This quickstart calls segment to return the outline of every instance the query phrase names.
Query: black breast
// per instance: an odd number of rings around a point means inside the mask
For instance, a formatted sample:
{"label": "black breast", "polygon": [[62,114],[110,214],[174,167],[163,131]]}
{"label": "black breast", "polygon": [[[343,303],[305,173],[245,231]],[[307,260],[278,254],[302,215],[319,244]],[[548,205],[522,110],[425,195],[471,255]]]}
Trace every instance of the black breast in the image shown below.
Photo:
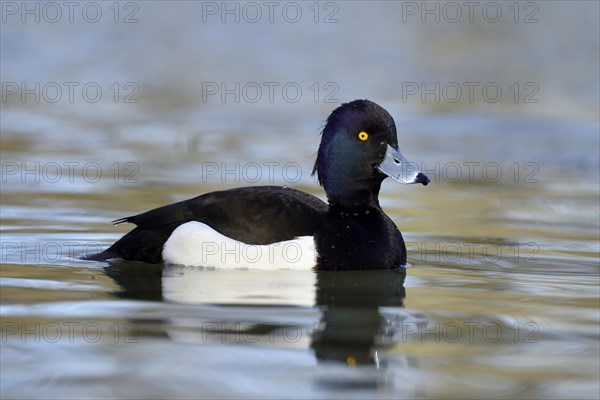
{"label": "black breast", "polygon": [[379,208],[370,208],[350,211],[332,207],[316,231],[315,239],[318,256],[317,268],[324,270],[388,269],[397,267],[406,263],[406,249],[401,233],[391,219],[384,214]]}

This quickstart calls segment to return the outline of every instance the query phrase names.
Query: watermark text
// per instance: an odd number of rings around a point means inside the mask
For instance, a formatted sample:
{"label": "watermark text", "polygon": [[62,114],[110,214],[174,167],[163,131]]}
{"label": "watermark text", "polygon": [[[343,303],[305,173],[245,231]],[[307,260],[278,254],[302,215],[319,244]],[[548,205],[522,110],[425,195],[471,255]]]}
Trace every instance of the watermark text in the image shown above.
{"label": "watermark text", "polygon": [[97,82],[79,82],[75,81],[63,82],[52,81],[50,82],[21,82],[7,81],[2,83],[2,103],[6,103],[10,101],[25,103],[74,103],[78,102],[93,103],[97,103],[104,99],[116,103],[139,103],[139,85],[134,82],[114,82],[108,85],[103,85]]}
{"label": "watermark text", "polygon": [[478,1],[402,1],[402,22],[439,23],[474,23],[478,22],[495,23],[507,20],[517,23],[538,23],[539,6],[538,2],[529,1],[525,2],[521,1],[482,2]]}
{"label": "watermark text", "polygon": [[119,1],[52,1],[1,1],[0,6],[2,23],[14,22],[29,23],[47,23],[52,24],[64,22],[70,23],[83,22],[94,24],[105,20],[117,23],[131,24],[139,22],[138,15],[140,8],[138,3],[130,1],[125,2]]}
{"label": "watermark text", "polygon": [[478,82],[474,81],[462,82],[435,82],[414,81],[410,82],[402,82],[401,90],[402,100],[404,103],[417,101],[423,103],[431,102],[436,103],[474,103],[478,102],[493,103],[497,103],[501,101],[519,103],[539,103],[539,99],[536,97],[540,89],[536,82],[513,82],[508,85],[504,85],[497,82]]}
{"label": "watermark text", "polygon": [[305,21],[311,21],[314,23],[332,24],[340,22],[338,18],[339,14],[340,6],[338,2],[329,1],[299,2],[289,1],[285,2],[275,1],[223,1],[219,2],[213,1],[202,1],[202,23],[212,22],[227,23],[247,23],[252,24],[262,22],[275,23],[280,22],[293,24]]}
{"label": "watermark text", "polygon": [[111,179],[115,183],[121,183],[130,184],[140,182],[135,177],[139,171],[139,165],[134,162],[125,162],[123,163],[115,162],[107,166],[97,162],[64,161],[62,162],[21,162],[7,161],[0,163],[0,174],[2,183],[71,183],[83,181],[86,183],[96,183],[103,179]]}
{"label": "watermark text", "polygon": [[304,98],[315,103],[339,103],[339,100],[335,97],[339,90],[339,85],[335,82],[324,82],[326,83],[313,82],[308,85],[304,85],[294,81],[282,82],[269,81],[267,82],[220,82],[202,82],[202,102],[217,101],[224,103],[230,102],[239,103],[243,102],[248,103],[272,103],[282,101],[288,103],[296,103]]}
{"label": "watermark text", "polygon": [[1,343],[7,343],[11,341],[17,340],[23,343],[73,343],[77,341],[84,341],[88,343],[97,343],[102,340],[110,340],[116,343],[138,343],[139,339],[136,336],[138,329],[136,324],[128,322],[115,322],[109,325],[91,321],[91,322],[64,321],[58,322],[30,322],[2,321],[0,330],[1,334]]}

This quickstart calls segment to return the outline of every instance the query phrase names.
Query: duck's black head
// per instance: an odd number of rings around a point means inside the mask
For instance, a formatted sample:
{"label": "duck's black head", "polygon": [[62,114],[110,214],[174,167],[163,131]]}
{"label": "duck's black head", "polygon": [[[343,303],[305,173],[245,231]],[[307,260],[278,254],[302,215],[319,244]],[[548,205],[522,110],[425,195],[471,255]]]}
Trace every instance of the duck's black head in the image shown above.
{"label": "duck's black head", "polygon": [[398,148],[396,127],[393,119],[387,111],[375,103],[368,100],[356,100],[342,105],[331,113],[322,132],[322,137],[314,167],[313,174],[317,173],[319,183],[324,187],[330,203],[352,207],[378,205],[377,197],[383,180],[389,176],[403,183],[421,183],[426,186],[430,180],[404,158]]}

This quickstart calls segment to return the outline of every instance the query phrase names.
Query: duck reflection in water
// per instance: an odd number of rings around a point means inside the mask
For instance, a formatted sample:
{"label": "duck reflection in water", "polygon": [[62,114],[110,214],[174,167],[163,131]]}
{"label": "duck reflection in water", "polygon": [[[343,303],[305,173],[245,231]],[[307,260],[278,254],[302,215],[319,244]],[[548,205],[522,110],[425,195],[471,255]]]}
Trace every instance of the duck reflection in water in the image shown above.
{"label": "duck reflection in water", "polygon": [[405,270],[403,268],[388,270],[337,272],[323,271],[317,273],[316,296],[316,305],[321,309],[320,328],[313,336],[312,346],[319,360],[336,360],[345,362],[351,366],[374,363],[379,367],[378,349],[382,349],[385,343],[393,344],[394,322],[381,313],[380,307],[402,307],[405,296],[404,280],[406,275]]}
{"label": "duck reflection in water", "polygon": [[[406,274],[403,268],[388,270],[352,271],[306,271],[302,276],[306,278],[295,290],[305,291],[311,295],[306,302],[315,306],[319,313],[319,321],[303,331],[310,334],[310,345],[319,361],[340,361],[350,366],[365,365],[381,366],[380,352],[398,343],[397,325],[403,313],[394,312],[403,306],[405,295],[404,281]],[[221,321],[214,321],[214,315],[209,318],[211,327],[230,326],[236,323],[227,314],[233,304],[244,308],[245,319],[239,322],[245,326],[251,335],[263,335],[264,343],[273,343],[268,341],[290,320],[273,323],[273,317],[266,315],[271,306],[282,306],[278,299],[265,299],[259,304],[246,304],[239,299],[254,297],[250,294],[244,297],[243,289],[233,281],[245,281],[247,287],[252,286],[248,279],[256,279],[268,285],[275,285],[287,276],[292,280],[299,276],[284,270],[278,275],[273,277],[273,271],[265,271],[257,276],[255,271],[223,271],[184,267],[177,268],[135,262],[120,261],[111,263],[104,270],[121,288],[113,294],[121,298],[189,304],[227,305]],[[167,333],[182,328],[175,319],[165,319],[162,325]],[[200,336],[206,337],[205,324],[196,323],[198,341]],[[232,334],[231,329],[210,330],[210,335],[220,334]],[[183,298],[184,287],[196,292],[186,299]],[[224,295],[222,289],[228,285],[231,295]],[[293,319],[294,308],[292,303],[291,317],[285,317]],[[285,295],[285,290],[280,290],[277,295]],[[140,327],[145,321],[135,321]],[[184,330],[189,333],[190,327],[186,326]],[[178,335],[168,335],[175,340]],[[247,324],[252,320],[261,322]],[[204,321],[202,314],[197,319]],[[154,319],[153,330],[157,326]],[[388,309],[382,312],[382,306]],[[249,308],[256,312],[248,312]]]}

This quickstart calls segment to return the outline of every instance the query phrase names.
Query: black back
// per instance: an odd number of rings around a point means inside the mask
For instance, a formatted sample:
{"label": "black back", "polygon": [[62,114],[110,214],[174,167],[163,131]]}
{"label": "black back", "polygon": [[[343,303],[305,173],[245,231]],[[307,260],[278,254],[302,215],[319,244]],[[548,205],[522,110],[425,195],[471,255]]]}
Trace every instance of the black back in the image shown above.
{"label": "black back", "polygon": [[141,214],[115,221],[115,224],[128,222],[138,226],[103,252],[86,257],[86,259],[102,261],[113,258],[156,263],[163,261],[161,255],[164,244],[175,229],[186,222],[195,221],[203,222],[222,234],[231,238],[248,244],[263,245],[293,239],[299,236],[312,235],[327,209],[327,204],[314,196],[294,189],[274,186],[262,186],[239,188],[208,193],[195,198],[157,208]]}

